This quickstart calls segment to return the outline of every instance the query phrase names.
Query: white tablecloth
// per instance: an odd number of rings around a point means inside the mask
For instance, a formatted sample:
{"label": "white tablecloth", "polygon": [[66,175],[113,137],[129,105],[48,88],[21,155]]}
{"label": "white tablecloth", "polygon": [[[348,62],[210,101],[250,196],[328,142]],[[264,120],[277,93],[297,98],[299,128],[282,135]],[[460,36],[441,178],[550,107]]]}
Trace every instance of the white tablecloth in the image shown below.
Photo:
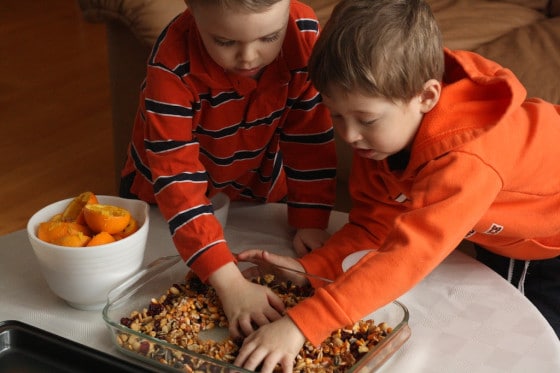
{"label": "white tablecloth", "polygon": [[[546,321],[536,308],[512,286],[492,271],[458,250],[451,255],[427,278],[399,299],[410,311],[411,337],[403,346],[382,368],[382,372],[560,372],[560,342]],[[105,352],[127,359],[114,348],[99,311],[85,311],[75,310],[51,293],[39,270],[25,231],[23,230],[0,237],[0,320],[19,320]],[[255,247],[280,252],[290,247],[292,231],[286,224],[285,206],[277,204],[261,205],[232,204],[226,230],[226,237],[234,251]],[[146,264],[159,257],[176,254],[165,223],[157,210],[153,208],[145,262]],[[346,221],[347,214],[334,212],[329,229],[333,232]]]}

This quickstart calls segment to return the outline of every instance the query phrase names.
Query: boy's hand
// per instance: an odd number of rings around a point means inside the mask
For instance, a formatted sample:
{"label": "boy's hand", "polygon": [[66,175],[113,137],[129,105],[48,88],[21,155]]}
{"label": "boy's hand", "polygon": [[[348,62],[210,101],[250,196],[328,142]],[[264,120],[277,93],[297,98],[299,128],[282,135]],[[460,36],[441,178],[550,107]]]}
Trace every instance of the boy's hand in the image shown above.
{"label": "boy's hand", "polygon": [[250,249],[237,254],[237,260],[240,262],[249,262],[257,265],[257,267],[252,267],[243,271],[244,276],[249,278],[257,276],[264,273],[268,273],[273,274],[285,280],[290,280],[295,284],[301,286],[307,284],[307,280],[303,275],[284,270],[283,268],[291,269],[300,272],[305,272],[304,268],[297,260],[292,257],[280,255],[257,249]]}
{"label": "boy's hand", "polygon": [[209,278],[209,282],[215,289],[220,300],[229,323],[229,331],[231,336],[235,338],[249,335],[254,331],[255,327],[260,327],[281,318],[285,308],[282,301],[271,289],[264,286],[253,283],[243,277],[237,266],[233,263],[228,263],[212,274]]}
{"label": "boy's hand", "polygon": [[330,236],[330,234],[323,230],[319,229],[306,228],[297,230],[293,240],[293,246],[297,256],[302,257],[303,256],[312,250],[323,246]]}
{"label": "boy's hand", "polygon": [[295,358],[305,342],[305,337],[287,315],[282,318],[270,324],[264,325],[245,339],[234,364],[250,370],[255,370],[262,363],[260,373],[271,373],[278,363],[281,365],[283,373],[291,373],[293,370],[293,365]]}

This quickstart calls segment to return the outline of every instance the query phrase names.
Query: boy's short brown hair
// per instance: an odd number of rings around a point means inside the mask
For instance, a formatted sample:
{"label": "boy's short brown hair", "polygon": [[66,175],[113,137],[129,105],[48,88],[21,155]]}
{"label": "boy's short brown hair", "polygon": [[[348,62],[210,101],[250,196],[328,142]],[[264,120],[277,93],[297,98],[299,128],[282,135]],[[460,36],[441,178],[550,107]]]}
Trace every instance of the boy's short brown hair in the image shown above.
{"label": "boy's short brown hair", "polygon": [[216,5],[228,9],[244,9],[251,12],[259,12],[270,7],[275,4],[283,0],[185,0],[186,4],[191,7],[200,4]]}
{"label": "boy's short brown hair", "polygon": [[348,92],[356,90],[368,95],[395,100],[408,100],[420,93],[424,83],[430,79],[442,80],[444,65],[444,59],[441,33],[428,4],[421,0],[342,0],[333,10],[331,17],[323,29],[315,46],[309,62],[310,77],[317,89],[328,96],[329,90],[338,89]]}

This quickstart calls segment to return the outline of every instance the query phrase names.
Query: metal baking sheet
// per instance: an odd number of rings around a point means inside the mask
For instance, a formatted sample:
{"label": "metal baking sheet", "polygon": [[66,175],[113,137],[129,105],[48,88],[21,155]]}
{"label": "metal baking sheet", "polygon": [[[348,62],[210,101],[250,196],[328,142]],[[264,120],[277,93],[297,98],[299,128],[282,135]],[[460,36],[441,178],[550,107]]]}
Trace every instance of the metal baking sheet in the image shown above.
{"label": "metal baking sheet", "polygon": [[135,364],[91,348],[19,321],[8,320],[0,322],[0,373],[18,373],[23,372],[27,373],[74,372],[101,372],[106,369],[111,372],[156,372],[148,367]]}

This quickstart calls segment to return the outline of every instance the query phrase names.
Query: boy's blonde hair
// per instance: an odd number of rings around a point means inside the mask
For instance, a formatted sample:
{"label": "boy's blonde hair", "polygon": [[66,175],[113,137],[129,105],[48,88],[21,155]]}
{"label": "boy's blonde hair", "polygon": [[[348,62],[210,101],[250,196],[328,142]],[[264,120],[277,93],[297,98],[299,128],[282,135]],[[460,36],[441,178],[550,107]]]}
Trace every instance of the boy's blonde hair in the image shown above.
{"label": "boy's blonde hair", "polygon": [[334,9],[330,18],[321,33],[312,53],[308,66],[311,80],[319,91],[327,95],[335,89],[340,89],[347,92],[357,90],[365,94],[392,100],[408,100],[420,93],[425,82],[432,78],[441,81],[444,69],[443,47],[441,33],[429,6],[423,0],[342,0]]}
{"label": "boy's blonde hair", "polygon": [[243,9],[250,12],[260,12],[265,9],[266,9],[283,0],[185,0],[187,6],[191,7],[196,6],[201,4],[216,5],[220,7],[227,9]]}

